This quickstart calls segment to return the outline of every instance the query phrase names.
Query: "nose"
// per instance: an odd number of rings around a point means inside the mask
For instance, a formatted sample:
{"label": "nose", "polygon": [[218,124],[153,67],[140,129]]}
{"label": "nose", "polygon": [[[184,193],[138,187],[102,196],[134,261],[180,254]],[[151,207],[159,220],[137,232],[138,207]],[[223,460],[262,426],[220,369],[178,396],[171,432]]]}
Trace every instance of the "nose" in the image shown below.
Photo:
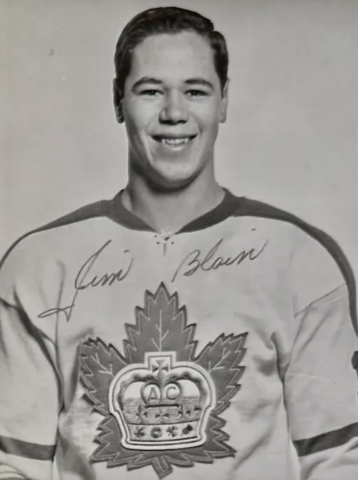
{"label": "nose", "polygon": [[161,123],[170,124],[186,123],[188,119],[188,113],[186,109],[182,98],[181,97],[180,93],[172,92],[167,94],[164,98],[164,103],[162,108],[160,112],[159,119]]}

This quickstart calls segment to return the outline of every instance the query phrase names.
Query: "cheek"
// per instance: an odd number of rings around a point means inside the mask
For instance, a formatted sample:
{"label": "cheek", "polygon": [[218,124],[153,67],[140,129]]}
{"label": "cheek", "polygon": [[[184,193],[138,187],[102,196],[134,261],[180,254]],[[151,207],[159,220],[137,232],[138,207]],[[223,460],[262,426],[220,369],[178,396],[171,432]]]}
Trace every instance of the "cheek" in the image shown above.
{"label": "cheek", "polygon": [[220,117],[220,113],[219,106],[215,103],[209,103],[211,104],[201,105],[197,107],[193,113],[193,115],[196,119],[196,121],[201,128],[202,131],[212,131],[217,129],[219,123]]}
{"label": "cheek", "polygon": [[124,118],[127,124],[134,130],[140,131],[144,131],[150,127],[156,117],[156,108],[154,103],[138,101],[134,100],[123,101],[123,108]]}

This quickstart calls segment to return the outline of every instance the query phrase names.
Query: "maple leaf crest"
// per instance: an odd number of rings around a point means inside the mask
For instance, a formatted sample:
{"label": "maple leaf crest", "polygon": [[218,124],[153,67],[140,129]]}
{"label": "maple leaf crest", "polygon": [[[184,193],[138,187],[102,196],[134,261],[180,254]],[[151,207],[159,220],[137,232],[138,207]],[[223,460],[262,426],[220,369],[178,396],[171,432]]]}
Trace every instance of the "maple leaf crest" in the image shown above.
{"label": "maple leaf crest", "polygon": [[[123,340],[123,355],[111,344],[107,345],[99,338],[86,340],[80,347],[81,370],[80,377],[86,392],[86,397],[96,411],[104,417],[99,427],[99,434],[96,440],[98,446],[90,458],[94,462],[107,462],[108,467],[126,466],[129,471],[149,466],[153,467],[160,480],[172,472],[174,466],[181,467],[194,466],[195,462],[204,463],[212,463],[215,459],[234,456],[236,452],[228,443],[229,438],[223,429],[226,423],[219,415],[230,406],[230,401],[240,389],[239,381],[246,368],[240,364],[246,352],[244,347],[248,333],[237,335],[221,335],[205,346],[203,350],[196,355],[197,343],[194,339],[196,324],[188,324],[186,307],[180,307],[177,293],[170,295],[163,282],[154,294],[147,291],[145,297],[144,308],[136,307],[134,324],[125,324],[127,338]],[[179,365],[185,373],[186,382],[190,377],[190,368],[198,376],[209,378],[215,403],[205,421],[205,442],[184,448],[184,443],[168,447],[149,449],[145,449],[145,441],[159,440],[162,434],[160,428],[151,426],[152,438],[148,440],[145,436],[145,427],[140,422],[139,417],[145,422],[149,422],[143,412],[143,406],[135,404],[133,399],[128,402],[133,430],[132,435],[136,437],[131,446],[127,449],[124,437],[128,432],[113,414],[110,405],[110,393],[118,378],[130,375],[135,366],[139,366],[143,370],[148,359],[156,355],[164,358],[166,354],[175,360],[171,368]],[[165,427],[172,443],[178,431],[178,424],[170,424],[169,420],[158,424]],[[183,435],[190,435],[195,422],[181,423]],[[130,382],[140,381],[140,374],[135,374],[131,381],[123,380],[122,395]],[[154,374],[148,374],[146,378],[151,386],[160,384],[159,380],[149,380]],[[171,385],[179,385],[180,377],[177,373],[178,380]],[[197,413],[197,422],[204,421]],[[162,404],[168,409],[175,407]],[[137,407],[137,415],[132,413]]]}

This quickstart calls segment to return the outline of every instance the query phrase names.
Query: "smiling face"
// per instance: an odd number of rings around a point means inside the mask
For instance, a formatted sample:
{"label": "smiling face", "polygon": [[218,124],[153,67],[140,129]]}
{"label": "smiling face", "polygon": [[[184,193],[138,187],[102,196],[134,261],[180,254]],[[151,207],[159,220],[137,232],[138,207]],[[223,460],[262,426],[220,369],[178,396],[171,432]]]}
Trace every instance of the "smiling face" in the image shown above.
{"label": "smiling face", "polygon": [[207,40],[194,32],[184,32],[176,34],[160,34],[148,37],[133,51],[130,72],[126,80],[124,94],[121,105],[129,143],[129,155],[130,169],[161,188],[170,189],[186,186],[204,171],[213,173],[214,146],[218,131],[219,123],[225,121],[227,105],[227,88],[221,90],[219,78],[214,67],[213,53]]}

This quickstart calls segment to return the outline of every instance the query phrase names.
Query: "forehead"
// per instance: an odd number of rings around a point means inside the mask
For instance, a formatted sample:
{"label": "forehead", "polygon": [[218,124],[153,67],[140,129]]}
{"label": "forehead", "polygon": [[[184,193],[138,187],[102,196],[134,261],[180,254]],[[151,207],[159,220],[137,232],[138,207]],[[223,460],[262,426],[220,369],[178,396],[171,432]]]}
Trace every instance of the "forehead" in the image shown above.
{"label": "forehead", "polygon": [[217,76],[214,64],[213,52],[208,41],[203,37],[193,32],[182,32],[175,34],[159,34],[147,37],[141,44],[136,47],[133,53],[131,69],[129,77],[134,81],[139,77],[144,76],[154,77],[164,79],[184,79],[190,77],[205,77],[213,80]]}

